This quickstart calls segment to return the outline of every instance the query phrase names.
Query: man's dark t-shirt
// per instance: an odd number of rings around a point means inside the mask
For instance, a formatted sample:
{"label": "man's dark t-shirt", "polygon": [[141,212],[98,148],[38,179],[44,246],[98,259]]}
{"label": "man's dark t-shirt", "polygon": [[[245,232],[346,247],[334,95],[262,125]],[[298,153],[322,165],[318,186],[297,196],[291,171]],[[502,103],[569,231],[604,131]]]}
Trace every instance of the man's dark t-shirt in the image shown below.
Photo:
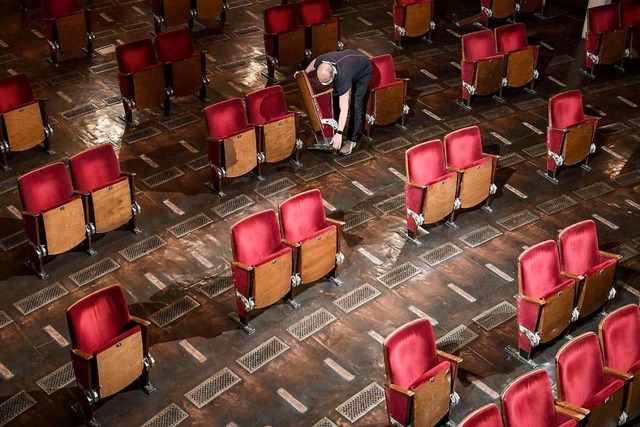
{"label": "man's dark t-shirt", "polygon": [[352,50],[344,50],[342,51],[332,52],[316,57],[315,68],[317,69],[322,62],[328,62],[334,65],[337,71],[333,84],[336,91],[340,96],[345,94],[357,80],[364,76],[370,76],[372,71],[372,66],[368,57],[358,51]]}

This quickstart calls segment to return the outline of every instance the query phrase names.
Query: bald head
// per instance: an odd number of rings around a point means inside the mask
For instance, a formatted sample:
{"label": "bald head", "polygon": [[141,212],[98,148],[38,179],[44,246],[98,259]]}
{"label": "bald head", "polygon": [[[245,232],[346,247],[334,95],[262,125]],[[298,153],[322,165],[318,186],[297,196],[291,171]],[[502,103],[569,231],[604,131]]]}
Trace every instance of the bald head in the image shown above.
{"label": "bald head", "polygon": [[321,63],[318,67],[316,72],[317,78],[321,84],[326,85],[331,84],[335,75],[335,67],[328,63]]}

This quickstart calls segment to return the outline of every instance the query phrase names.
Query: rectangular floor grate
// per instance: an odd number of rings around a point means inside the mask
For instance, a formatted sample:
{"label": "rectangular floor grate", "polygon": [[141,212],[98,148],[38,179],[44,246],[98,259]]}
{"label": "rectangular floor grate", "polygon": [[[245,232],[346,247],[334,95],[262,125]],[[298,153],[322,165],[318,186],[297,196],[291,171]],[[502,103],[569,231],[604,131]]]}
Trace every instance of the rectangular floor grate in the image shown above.
{"label": "rectangular floor grate", "polygon": [[131,144],[153,137],[161,134],[162,131],[154,127],[149,127],[133,132],[125,136],[124,140],[129,144]]}
{"label": "rectangular floor grate", "polygon": [[375,29],[374,30],[370,30],[356,33],[353,34],[353,37],[358,40],[361,40],[375,37],[382,36],[383,35],[382,31]]}
{"label": "rectangular floor grate", "polygon": [[501,117],[506,116],[515,112],[516,111],[507,106],[500,106],[480,113],[485,119],[490,120],[496,119]]}
{"label": "rectangular floor grate", "polygon": [[527,110],[544,106],[546,106],[548,102],[543,99],[539,98],[535,98],[528,100],[519,102],[512,104],[516,107],[521,110]]}
{"label": "rectangular floor grate", "polygon": [[610,250],[610,252],[621,255],[622,257],[619,261],[624,261],[628,259],[632,258],[639,254],[640,252],[630,245],[625,243],[624,243]]}
{"label": "rectangular floor grate", "polygon": [[115,105],[121,102],[123,100],[122,99],[121,95],[113,95],[115,96],[108,97],[103,99],[102,101],[106,106],[110,106]]}
{"label": "rectangular floor grate", "polygon": [[264,198],[266,198],[295,187],[296,183],[285,177],[286,178],[281,178],[267,184],[265,184],[259,188],[254,191]]}
{"label": "rectangular floor grate", "polygon": [[412,62],[412,59],[405,55],[398,55],[400,56],[395,56],[393,59],[395,66],[407,63]]}
{"label": "rectangular floor grate", "polygon": [[548,150],[547,149],[547,144],[545,143],[540,143],[542,144],[537,144],[527,148],[523,149],[522,151],[532,158],[538,157],[546,154]]}
{"label": "rectangular floor grate", "polygon": [[54,392],[70,384],[75,380],[75,376],[72,363],[69,362],[36,382],[40,388],[50,395]]}
{"label": "rectangular floor grate", "polygon": [[251,5],[253,3],[249,0],[234,0],[226,2],[229,8],[230,9],[234,9]]}
{"label": "rectangular floor grate", "polygon": [[186,412],[177,405],[173,403],[161,411],[151,419],[144,423],[141,427],[174,427],[178,425],[183,421],[189,417],[188,413]]}
{"label": "rectangular floor grate", "polygon": [[450,52],[459,52],[462,50],[461,43],[456,43],[454,44],[446,45],[444,46],[445,50],[449,51]]}
{"label": "rectangular floor grate", "polygon": [[516,307],[508,302],[504,301],[472,318],[474,319],[472,320],[487,331],[491,330],[516,316]]}
{"label": "rectangular floor grate", "polygon": [[0,427],[5,425],[37,403],[35,399],[25,391],[23,390],[6,400],[0,404]]}
{"label": "rectangular floor grate", "polygon": [[203,169],[209,166],[209,159],[207,155],[205,155],[190,161],[186,163],[186,166],[190,168],[191,170],[195,171]]}
{"label": "rectangular floor grate", "polygon": [[316,311],[288,328],[286,330],[299,341],[302,341],[317,332],[338,318],[324,308],[321,308]]}
{"label": "rectangular floor grate", "polygon": [[418,95],[416,96],[421,97],[429,95],[443,91],[445,88],[438,84],[433,83],[435,84],[431,84],[423,86],[416,87],[412,90]]}
{"label": "rectangular floor grate", "polygon": [[359,307],[372,300],[382,293],[368,283],[366,283],[343,296],[333,301],[333,303],[346,313],[349,313]]}
{"label": "rectangular floor grate", "polygon": [[91,103],[91,104],[82,105],[62,113],[60,114],[66,119],[71,119],[85,115],[94,112],[98,110],[98,108],[95,104]]}
{"label": "rectangular floor grate", "polygon": [[500,225],[509,231],[515,230],[523,226],[531,223],[541,218],[528,210],[524,210],[495,221]]}
{"label": "rectangular floor grate", "polygon": [[289,349],[290,347],[280,339],[274,336],[246,354],[237,359],[236,362],[250,373],[253,373]]}
{"label": "rectangular floor grate", "polygon": [[347,14],[357,12],[357,11],[358,10],[353,7],[344,7],[336,9],[335,8],[333,15],[336,16],[343,16]]}
{"label": "rectangular floor grate", "polygon": [[125,32],[129,32],[141,30],[143,29],[152,27],[151,23],[145,21],[142,21],[138,22],[126,25],[120,27],[121,30]]}
{"label": "rectangular floor grate", "polygon": [[202,213],[200,213],[167,229],[167,230],[177,238],[180,238],[184,236],[213,222],[213,220],[206,215]]}
{"label": "rectangular floor grate", "polygon": [[15,303],[14,306],[24,315],[26,315],[49,304],[54,301],[69,293],[60,283],[55,283]]}
{"label": "rectangular floor grate", "polygon": [[460,325],[436,341],[436,345],[439,350],[449,353],[454,353],[470,343],[479,336],[465,325]]}
{"label": "rectangular floor grate", "polygon": [[603,82],[601,83],[593,84],[586,87],[583,87],[583,90],[589,94],[596,94],[604,92],[616,88],[616,86],[608,82]]}
{"label": "rectangular floor grate", "polygon": [[567,63],[575,61],[573,57],[567,54],[565,54],[563,55],[554,56],[549,62],[548,66],[553,66]]}
{"label": "rectangular floor grate", "polygon": [[419,258],[430,266],[434,266],[441,263],[462,253],[464,251],[452,243],[447,243],[445,244],[430,250],[423,254]]}
{"label": "rectangular floor grate", "polygon": [[200,121],[200,119],[197,115],[193,114],[188,114],[168,120],[162,121],[161,124],[165,127],[170,130],[174,130]]}
{"label": "rectangular floor grate", "polygon": [[636,118],[627,120],[635,126],[638,127],[640,127],[640,117]]}
{"label": "rectangular floor grate", "polygon": [[241,378],[229,369],[225,367],[209,378],[185,394],[185,397],[198,408],[201,408],[226,391],[241,381]]}
{"label": "rectangular floor grate", "polygon": [[70,279],[78,286],[82,286],[87,284],[114,271],[121,266],[112,259],[108,257],[69,276]]}
{"label": "rectangular floor grate", "polygon": [[77,80],[83,77],[83,75],[77,71],[73,71],[68,73],[67,73],[48,79],[48,82],[52,85],[57,86],[55,85],[60,85],[66,83]]}
{"label": "rectangular floor grate", "polygon": [[89,71],[95,74],[99,74],[107,72],[113,70],[117,69],[118,67],[117,61],[112,61],[90,67],[89,66]]}
{"label": "rectangular floor grate", "polygon": [[409,141],[402,137],[398,137],[385,142],[374,145],[373,148],[377,151],[383,154],[386,154],[411,145]]}
{"label": "rectangular floor grate", "polygon": [[9,324],[13,323],[13,321],[5,312],[0,310],[0,329],[4,328],[4,327],[9,325]]}
{"label": "rectangular floor grate", "polygon": [[172,167],[157,174],[152,175],[142,180],[148,187],[153,188],[161,185],[172,180],[184,175],[183,171],[176,167]]}
{"label": "rectangular floor grate", "polygon": [[238,60],[216,66],[217,70],[221,72],[225,72],[234,71],[242,68],[246,68],[249,64],[249,62],[245,60],[241,59],[242,60]]}
{"label": "rectangular floor grate", "polygon": [[0,240],[0,248],[4,250],[4,251],[8,251],[17,247],[27,242],[27,238],[26,234],[24,230],[15,233],[10,235]]}
{"label": "rectangular floor grate", "polygon": [[359,150],[348,156],[344,156],[339,158],[335,158],[334,161],[338,164],[343,167],[347,167],[370,160],[374,158],[371,154],[364,150]]}
{"label": "rectangular floor grate", "polygon": [[211,299],[234,287],[232,276],[223,276],[214,278],[211,282],[204,284],[199,290]]}
{"label": "rectangular floor grate", "polygon": [[419,142],[424,142],[428,141],[438,135],[446,133],[448,131],[439,125],[434,125],[423,129],[411,134],[411,136]]}
{"label": "rectangular floor grate", "polygon": [[451,88],[459,87],[463,84],[462,83],[460,78],[455,78],[453,79],[449,79],[444,81],[445,84]]}
{"label": "rectangular floor grate", "polygon": [[405,206],[405,194],[402,193],[384,200],[373,205],[374,207],[383,213],[388,213],[397,209],[401,207]]}
{"label": "rectangular floor grate", "polygon": [[640,182],[640,169],[618,175],[612,179],[615,183],[621,186],[625,186],[633,184]]}
{"label": "rectangular floor grate", "polygon": [[18,59],[18,57],[11,53],[7,53],[9,54],[0,55],[0,64],[4,64],[11,61]]}
{"label": "rectangular floor grate", "polygon": [[445,52],[438,48],[430,48],[432,49],[428,49],[416,52],[413,53],[413,56],[418,59],[425,59],[432,58],[432,57],[444,54]]}
{"label": "rectangular floor grate", "polygon": [[158,235],[153,235],[149,237],[118,252],[128,261],[132,262],[166,245],[168,243]]}
{"label": "rectangular floor grate", "polygon": [[315,424],[314,423],[313,427],[339,427],[329,419],[326,417],[325,417],[323,418]]}
{"label": "rectangular floor grate", "polygon": [[186,296],[150,315],[148,319],[161,328],[163,328],[201,305],[198,302],[189,296]]}
{"label": "rectangular floor grate", "polygon": [[617,122],[603,126],[597,126],[597,132],[606,137],[618,134],[622,132],[628,131],[631,127],[625,123],[621,122]]}
{"label": "rectangular floor grate", "polygon": [[[96,40],[118,35],[116,31],[112,29],[108,29],[106,30],[98,31],[94,32],[94,35]],[[93,8],[92,6],[92,10],[95,10],[94,6]]]}
{"label": "rectangular floor grate", "polygon": [[198,39],[198,42],[205,45],[214,43],[219,42],[230,39],[230,38],[227,34],[223,33],[222,34],[218,34],[206,37],[201,38],[203,39]]}
{"label": "rectangular floor grate", "polygon": [[456,119],[450,120],[444,123],[448,127],[453,130],[455,130],[474,125],[480,123],[480,120],[473,116],[470,115]]}
{"label": "rectangular floor grate", "polygon": [[582,188],[572,192],[582,199],[586,200],[606,194],[615,190],[615,188],[610,185],[606,183],[601,181]]}
{"label": "rectangular floor grate", "polygon": [[407,262],[391,270],[384,274],[377,277],[377,280],[387,287],[387,288],[392,289],[398,285],[405,282],[415,276],[422,272],[422,270],[413,264],[409,262]]}
{"label": "rectangular floor grate", "polygon": [[525,158],[517,153],[513,152],[499,157],[498,162],[498,168],[503,168],[512,166],[520,163],[525,161]]}
{"label": "rectangular floor grate", "polygon": [[233,31],[233,34],[238,37],[242,36],[256,33],[260,33],[263,31],[260,27],[256,26],[249,26],[239,30]]}
{"label": "rectangular floor grate", "polygon": [[476,247],[485,243],[503,234],[501,231],[492,226],[488,225],[464,235],[459,239],[471,247]]}
{"label": "rectangular floor grate", "polygon": [[567,195],[563,195],[558,197],[537,205],[537,208],[549,215],[557,213],[563,210],[578,204],[576,200]]}
{"label": "rectangular floor grate", "polygon": [[296,173],[296,175],[304,181],[307,182],[320,177],[328,174],[337,170],[328,163],[320,163],[320,164],[310,167]]}
{"label": "rectangular floor grate", "polygon": [[375,218],[376,216],[367,211],[349,211],[345,213],[344,218],[345,224],[343,228],[344,231],[347,231],[358,226]]}
{"label": "rectangular floor grate", "polygon": [[243,194],[213,207],[212,210],[219,216],[224,218],[225,217],[254,204],[255,201]]}
{"label": "rectangular floor grate", "polygon": [[353,423],[365,415],[374,408],[385,400],[385,393],[383,388],[376,383],[372,383],[337,407],[336,410],[348,420]]}
{"label": "rectangular floor grate", "polygon": [[616,80],[615,83],[619,85],[624,87],[627,86],[631,86],[640,83],[640,76],[630,76],[632,77],[628,77]]}
{"label": "rectangular floor grate", "polygon": [[0,194],[2,194],[13,190],[17,188],[18,185],[17,178],[13,177],[15,178],[10,178],[6,180],[1,181],[0,184]]}

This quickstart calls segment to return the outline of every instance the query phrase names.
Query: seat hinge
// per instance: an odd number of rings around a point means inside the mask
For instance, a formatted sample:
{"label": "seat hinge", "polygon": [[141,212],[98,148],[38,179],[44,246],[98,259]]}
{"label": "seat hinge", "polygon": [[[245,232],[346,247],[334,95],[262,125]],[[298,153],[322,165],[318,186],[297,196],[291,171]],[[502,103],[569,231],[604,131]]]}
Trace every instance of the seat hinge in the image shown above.
{"label": "seat hinge", "polygon": [[30,242],[35,252],[39,259],[43,259],[44,258],[47,256],[47,250],[45,246],[43,245],[37,245]]}
{"label": "seat hinge", "polygon": [[456,210],[460,209],[461,207],[461,201],[459,197],[454,200],[453,209]]}
{"label": "seat hinge", "polygon": [[593,143],[592,143],[589,148],[589,153],[591,154],[595,153],[596,149],[596,145]]}
{"label": "seat hinge", "polygon": [[336,265],[340,265],[344,262],[345,258],[343,253],[339,251],[340,252],[337,252],[335,256],[336,260]]}
{"label": "seat hinge", "polygon": [[305,58],[309,59],[310,58],[312,57],[312,53],[311,49],[305,49]]}
{"label": "seat hinge", "polygon": [[539,71],[537,70],[539,69],[534,69],[533,72],[533,79],[538,79],[540,75]]}
{"label": "seat hinge", "polygon": [[87,236],[88,236],[92,235],[96,233],[96,229],[94,224],[93,223],[89,223],[85,225],[85,229]]}
{"label": "seat hinge", "polygon": [[222,178],[226,177],[226,171],[225,169],[214,164],[210,162],[210,167],[214,169],[220,178]]}
{"label": "seat hinge", "polygon": [[618,425],[621,426],[625,424],[627,422],[628,418],[628,414],[624,411],[621,412],[618,422]]}
{"label": "seat hinge", "polygon": [[609,292],[608,295],[608,300],[609,300],[613,299],[616,296],[617,292],[614,287],[612,287]]}
{"label": "seat hinge", "polygon": [[337,43],[337,47],[338,51],[340,51],[344,49],[344,44],[340,39]]}
{"label": "seat hinge", "polygon": [[578,320],[580,316],[580,313],[577,307],[574,307],[571,314],[571,322],[574,322]]}
{"label": "seat hinge", "polygon": [[520,3],[516,3],[515,6],[515,11],[518,12],[520,11],[521,7]]}
{"label": "seat hinge", "polygon": [[0,140],[0,152],[3,153],[8,153],[10,150],[8,142],[4,140]]}
{"label": "seat hinge", "polygon": [[497,186],[493,183],[491,183],[489,189],[489,194],[493,195],[494,194],[497,192]]}
{"label": "seat hinge", "polygon": [[631,57],[631,50],[629,48],[625,48],[623,55],[624,58],[628,58]]}
{"label": "seat hinge", "polygon": [[408,115],[410,111],[410,109],[408,105],[407,104],[403,104],[402,113],[404,115]]}
{"label": "seat hinge", "polygon": [[246,311],[252,311],[255,307],[255,303],[252,297],[248,299],[243,295],[237,291],[236,292],[236,297],[241,300]]}
{"label": "seat hinge", "polygon": [[141,212],[141,208],[139,204],[136,202],[135,202],[131,205],[132,215],[137,215]]}
{"label": "seat hinge", "polygon": [[294,288],[298,286],[302,283],[300,275],[297,273],[295,273],[295,274],[291,276],[291,286]]}
{"label": "seat hinge", "polygon": [[451,406],[456,406],[460,401],[460,397],[458,393],[454,391],[450,394],[450,398]]}
{"label": "seat hinge", "polygon": [[467,90],[470,95],[474,95],[476,91],[475,86],[465,82],[462,82],[462,86]]}
{"label": "seat hinge", "polygon": [[486,7],[481,7],[481,11],[489,18],[491,18],[493,15],[493,10]]}
{"label": "seat hinge", "polygon": [[540,344],[541,338],[539,334],[537,332],[535,333],[532,332],[523,326],[519,324],[519,330],[528,338],[530,342],[532,347],[536,347]]}
{"label": "seat hinge", "polygon": [[595,64],[599,64],[600,58],[599,60],[599,56],[589,52],[587,52],[586,56]]}
{"label": "seat hinge", "polygon": [[405,28],[400,26],[396,24],[394,24],[394,28],[398,33],[400,36],[404,37],[406,34],[406,30]]}
{"label": "seat hinge", "polygon": [[416,224],[416,225],[420,226],[424,224],[424,218],[423,214],[419,214],[415,212],[408,208],[407,209],[407,214],[413,219]]}
{"label": "seat hinge", "polygon": [[376,119],[374,115],[366,114],[366,120],[369,125],[375,125],[376,121]]}
{"label": "seat hinge", "polygon": [[503,77],[501,83],[502,87],[508,87],[508,79],[505,77]]}
{"label": "seat hinge", "polygon": [[549,149],[547,154],[553,159],[557,166],[559,166],[563,165],[564,161],[564,160],[562,156],[555,153],[550,150]]}
{"label": "seat hinge", "polygon": [[436,24],[435,21],[430,21],[430,30],[434,30],[436,28]]}
{"label": "seat hinge", "polygon": [[323,124],[330,125],[334,130],[337,129],[338,125],[337,121],[335,119],[331,118],[321,118],[320,120],[322,125]]}
{"label": "seat hinge", "polygon": [[266,157],[264,153],[262,152],[258,152],[257,155],[257,159],[258,163],[264,163],[266,161]]}
{"label": "seat hinge", "polygon": [[394,427],[408,427],[406,426],[405,426],[401,423],[390,416],[389,418],[390,420],[390,424]]}
{"label": "seat hinge", "polygon": [[297,138],[295,143],[296,149],[300,150],[300,149],[304,148],[305,144],[304,143],[301,139]]}

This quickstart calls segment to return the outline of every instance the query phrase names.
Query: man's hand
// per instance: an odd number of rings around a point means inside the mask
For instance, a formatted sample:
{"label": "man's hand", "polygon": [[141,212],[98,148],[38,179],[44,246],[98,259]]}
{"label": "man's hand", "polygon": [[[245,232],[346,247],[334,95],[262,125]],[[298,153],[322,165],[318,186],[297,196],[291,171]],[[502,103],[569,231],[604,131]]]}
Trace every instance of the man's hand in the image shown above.
{"label": "man's hand", "polygon": [[332,139],[332,145],[335,150],[339,150],[341,148],[343,139],[343,135],[339,134],[334,134],[333,138]]}

